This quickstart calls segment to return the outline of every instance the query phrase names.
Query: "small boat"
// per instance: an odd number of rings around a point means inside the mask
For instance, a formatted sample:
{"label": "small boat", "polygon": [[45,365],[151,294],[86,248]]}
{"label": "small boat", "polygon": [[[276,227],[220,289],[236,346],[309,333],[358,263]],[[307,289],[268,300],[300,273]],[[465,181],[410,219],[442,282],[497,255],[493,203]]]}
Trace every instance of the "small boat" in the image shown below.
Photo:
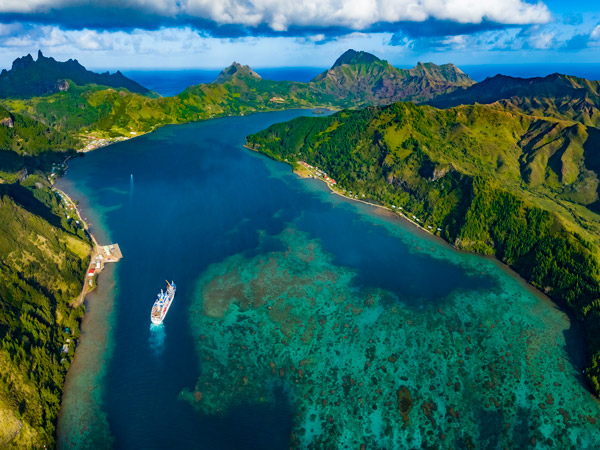
{"label": "small boat", "polygon": [[167,313],[174,298],[176,290],[176,286],[174,282],[169,283],[167,280],[167,288],[166,292],[160,291],[153,305],[151,312],[151,322],[156,325],[161,325]]}

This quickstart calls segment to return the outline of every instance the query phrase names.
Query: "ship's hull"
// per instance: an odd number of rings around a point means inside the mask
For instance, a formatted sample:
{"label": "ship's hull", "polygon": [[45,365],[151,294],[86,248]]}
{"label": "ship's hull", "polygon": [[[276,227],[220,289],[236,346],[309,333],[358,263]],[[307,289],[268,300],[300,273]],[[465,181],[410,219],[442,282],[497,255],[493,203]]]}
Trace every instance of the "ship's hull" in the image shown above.
{"label": "ship's hull", "polygon": [[152,324],[158,325],[162,324],[163,321],[167,314],[175,295],[175,285],[168,284],[168,288],[166,293],[161,292],[158,296],[157,300],[154,303],[151,312],[151,320]]}

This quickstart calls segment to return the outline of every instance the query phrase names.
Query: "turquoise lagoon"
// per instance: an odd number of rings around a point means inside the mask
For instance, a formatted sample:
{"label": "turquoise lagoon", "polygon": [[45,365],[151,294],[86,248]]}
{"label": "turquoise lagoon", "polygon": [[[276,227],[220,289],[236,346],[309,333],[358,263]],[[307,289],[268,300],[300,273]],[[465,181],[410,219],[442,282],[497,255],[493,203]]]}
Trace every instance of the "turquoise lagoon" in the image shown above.
{"label": "turquoise lagoon", "polygon": [[[269,125],[311,112],[291,111],[227,118],[168,128],[91,153],[72,162],[63,186],[78,199],[105,237],[120,244],[125,256],[96,295],[66,387],[59,427],[60,448],[174,449],[401,448],[598,448],[600,408],[584,385],[580,374],[585,345],[580,328],[552,303],[494,260],[460,252],[386,211],[340,198],[316,180],[300,180],[288,167],[243,148],[244,137]],[[150,328],[149,314],[154,297],[169,278],[179,285],[174,302],[162,328]]]}

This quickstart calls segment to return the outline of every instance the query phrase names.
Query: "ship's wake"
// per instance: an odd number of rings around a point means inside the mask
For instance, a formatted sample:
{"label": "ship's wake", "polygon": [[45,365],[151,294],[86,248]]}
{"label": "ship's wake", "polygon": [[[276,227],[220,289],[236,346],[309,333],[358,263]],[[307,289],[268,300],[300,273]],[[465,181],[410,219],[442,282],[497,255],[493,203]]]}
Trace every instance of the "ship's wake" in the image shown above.
{"label": "ship's wake", "polygon": [[133,201],[134,187],[134,179],[133,174],[130,174],[130,182],[128,200],[128,214],[132,213],[131,212],[132,205]]}
{"label": "ship's wake", "polygon": [[151,351],[157,356],[162,355],[165,346],[166,336],[166,331],[163,324],[158,325],[152,324],[150,326],[150,332],[148,341]]}

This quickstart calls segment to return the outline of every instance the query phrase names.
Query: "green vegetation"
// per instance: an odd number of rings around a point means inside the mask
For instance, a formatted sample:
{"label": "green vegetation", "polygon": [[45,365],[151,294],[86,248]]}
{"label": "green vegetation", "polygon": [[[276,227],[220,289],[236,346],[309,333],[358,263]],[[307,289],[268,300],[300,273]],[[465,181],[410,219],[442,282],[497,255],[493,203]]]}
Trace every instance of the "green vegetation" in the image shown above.
{"label": "green vegetation", "polygon": [[160,125],[182,123],[221,116],[245,114],[260,111],[279,110],[289,108],[307,108],[321,105],[320,100],[308,91],[302,83],[271,81],[252,76],[243,70],[237,71],[238,65],[234,65],[224,71],[218,82],[190,87],[177,96],[165,98],[152,98],[120,89],[109,89],[99,86],[81,86],[71,83],[68,90],[51,95],[24,100],[7,100],[3,103],[12,113],[30,117],[70,136],[84,139],[88,136],[111,138],[122,136],[131,137],[131,132],[140,133],[148,132]]}
{"label": "green vegetation", "polygon": [[340,188],[378,203],[402,207],[407,215],[416,217],[423,226],[435,232],[461,249],[496,256],[516,270],[534,285],[572,310],[588,329],[591,358],[585,373],[595,394],[600,394],[600,262],[598,250],[600,239],[600,217],[588,209],[598,202],[597,130],[574,122],[540,118],[504,109],[503,105],[470,105],[443,110],[406,103],[398,103],[387,107],[341,112],[325,118],[300,118],[284,124],[278,124],[247,138],[250,146],[276,159],[294,162],[301,160],[320,168],[336,179]]}
{"label": "green vegetation", "polygon": [[81,291],[82,282],[89,259],[90,241],[63,226],[58,197],[41,176],[32,174],[20,184],[0,184],[0,427],[0,447],[5,448],[53,448],[56,422],[65,375],[74,352],[83,307],[73,307],[72,303]]}
{"label": "green vegetation", "polygon": [[25,115],[16,113],[11,113],[4,108],[0,107],[0,149],[3,151],[11,151],[21,155],[36,155],[55,149],[72,149],[77,146],[79,142],[76,138]]}

